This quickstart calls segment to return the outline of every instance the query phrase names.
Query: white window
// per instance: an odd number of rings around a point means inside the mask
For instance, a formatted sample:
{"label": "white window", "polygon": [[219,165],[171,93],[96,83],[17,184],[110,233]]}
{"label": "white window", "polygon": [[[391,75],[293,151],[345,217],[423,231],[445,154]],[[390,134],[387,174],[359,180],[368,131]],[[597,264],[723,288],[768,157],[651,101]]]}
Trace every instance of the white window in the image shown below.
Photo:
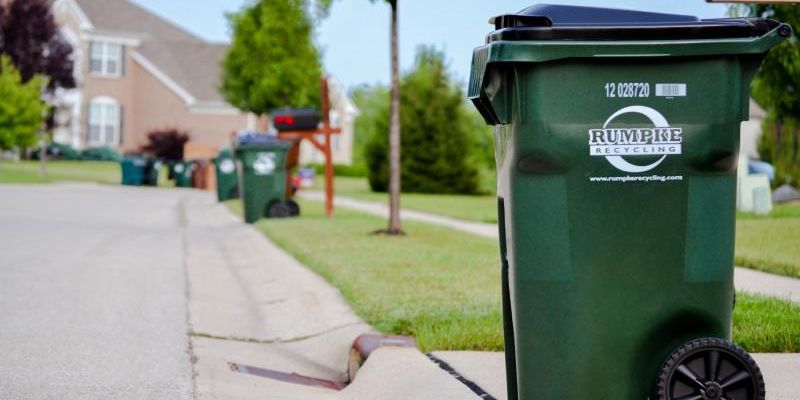
{"label": "white window", "polygon": [[106,97],[100,97],[90,101],[88,113],[88,133],[87,142],[89,146],[115,146],[119,144],[122,135],[121,128],[121,108],[118,102],[113,99]]}
{"label": "white window", "polygon": [[90,56],[89,69],[90,73],[101,76],[116,77],[121,76],[122,68],[122,45],[115,43],[93,41],[90,45]]}

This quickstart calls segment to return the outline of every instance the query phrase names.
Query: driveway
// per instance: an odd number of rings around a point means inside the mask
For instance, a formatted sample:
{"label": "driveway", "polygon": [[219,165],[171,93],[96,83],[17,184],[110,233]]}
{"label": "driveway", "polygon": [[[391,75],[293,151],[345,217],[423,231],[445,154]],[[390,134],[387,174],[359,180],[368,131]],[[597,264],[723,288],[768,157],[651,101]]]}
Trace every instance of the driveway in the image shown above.
{"label": "driveway", "polygon": [[192,399],[192,374],[187,333],[187,305],[181,221],[178,205],[187,192],[163,190],[130,189],[86,185],[0,186],[0,392],[3,399]]}

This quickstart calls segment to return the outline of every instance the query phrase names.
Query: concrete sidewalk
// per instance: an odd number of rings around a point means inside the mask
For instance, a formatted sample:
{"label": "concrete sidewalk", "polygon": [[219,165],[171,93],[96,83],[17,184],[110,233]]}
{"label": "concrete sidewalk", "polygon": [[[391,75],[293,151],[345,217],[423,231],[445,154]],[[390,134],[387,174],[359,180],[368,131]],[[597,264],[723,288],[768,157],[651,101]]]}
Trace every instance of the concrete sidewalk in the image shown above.
{"label": "concrete sidewalk", "polygon": [[737,288],[749,292],[756,293],[790,300],[800,304],[800,279],[795,279],[787,277],[779,276],[745,268],[736,268],[735,275],[735,284]]}
{"label": "concrete sidewalk", "polygon": [[[491,352],[434,352],[433,355],[445,361],[462,376],[475,383],[493,397],[499,400],[507,400],[505,377],[505,363],[503,353]],[[800,399],[800,385],[796,385],[800,380],[800,357],[793,354],[752,354],[761,368],[765,378],[767,391],[767,400],[795,400]]]}
{"label": "concrete sidewalk", "polygon": [[337,291],[321,278],[269,241],[253,227],[244,224],[210,195],[187,198],[182,204],[185,238],[186,265],[189,287],[190,336],[193,350],[196,392],[199,399],[298,399],[323,398],[337,393],[328,389],[303,385],[231,371],[230,363],[271,370],[278,373],[296,374],[339,383],[346,381],[349,352],[353,340],[360,334],[370,332],[371,328],[356,316]]}
{"label": "concrete sidewalk", "polygon": [[[734,282],[736,288],[743,291],[781,298],[800,303],[800,279],[794,279],[737,267],[735,271]],[[466,221],[429,213],[403,209],[401,213],[401,218],[443,226],[497,240],[498,236],[497,224]],[[335,205],[367,213],[388,219],[389,212],[388,206],[382,203],[354,199],[340,196],[335,196]],[[311,191],[300,191],[300,198],[315,201],[324,201],[323,193]]]}

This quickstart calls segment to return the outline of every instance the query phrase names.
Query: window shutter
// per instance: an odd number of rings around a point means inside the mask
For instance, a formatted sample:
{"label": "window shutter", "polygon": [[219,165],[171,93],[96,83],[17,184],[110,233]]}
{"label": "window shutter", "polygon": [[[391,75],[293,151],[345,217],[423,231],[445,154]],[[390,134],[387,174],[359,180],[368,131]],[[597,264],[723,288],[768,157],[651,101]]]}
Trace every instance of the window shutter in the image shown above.
{"label": "window shutter", "polygon": [[95,54],[98,43],[94,41],[91,41],[89,46],[89,50],[87,66],[87,71],[90,73],[97,72],[94,66],[93,67],[93,62],[95,58],[94,55]]}
{"label": "window shutter", "polygon": [[124,107],[121,103],[119,106],[119,132],[118,130],[119,138],[119,143],[121,146],[124,142]]}
{"label": "window shutter", "polygon": [[84,107],[84,113],[83,113],[85,121],[85,130],[83,133],[83,141],[84,147],[88,147],[89,141],[90,119],[89,113],[90,113],[91,108],[90,103],[86,103]]}
{"label": "window shutter", "polygon": [[121,54],[120,61],[120,76],[123,77],[126,75],[126,54],[127,46],[123,45],[121,45],[120,56]]}

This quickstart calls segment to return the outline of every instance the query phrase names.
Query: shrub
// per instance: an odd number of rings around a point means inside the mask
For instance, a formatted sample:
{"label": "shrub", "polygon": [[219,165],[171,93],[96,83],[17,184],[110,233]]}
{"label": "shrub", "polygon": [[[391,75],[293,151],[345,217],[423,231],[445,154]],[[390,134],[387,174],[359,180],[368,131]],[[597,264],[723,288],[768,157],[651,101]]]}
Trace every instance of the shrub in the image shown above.
{"label": "shrub", "polygon": [[104,146],[100,147],[96,147],[84,149],[81,153],[81,159],[89,161],[121,161],[122,157],[119,152],[109,147]]}
{"label": "shrub", "polygon": [[[388,192],[389,176],[390,171],[388,159],[389,148],[388,147],[388,124],[385,123],[386,117],[376,123],[380,126],[386,125],[387,129],[382,131],[378,130],[367,142],[364,147],[365,158],[366,160],[368,181],[370,188],[373,192]],[[406,178],[405,174],[402,174],[401,180]],[[401,169],[402,167],[402,158],[401,160]]]}
{"label": "shrub", "polygon": [[[367,141],[376,134],[376,129],[381,128],[376,125],[376,121],[381,118],[385,118],[389,111],[389,88],[383,85],[362,85],[351,90],[350,95],[352,100],[359,112],[354,122],[353,155],[353,165],[359,165],[366,166],[365,157],[365,146]],[[380,132],[386,134],[386,129]]]}
{"label": "shrub", "polygon": [[166,160],[175,161],[183,160],[184,156],[184,146],[190,139],[188,133],[173,128],[171,129],[159,130],[153,131],[148,134],[148,144],[142,146],[141,151],[149,155]]}
{"label": "shrub", "polygon": [[[55,142],[48,144],[47,150],[47,154],[51,159],[74,161],[82,159],[80,151],[68,145]],[[39,158],[40,148],[35,148],[30,155],[31,159],[38,160]]]}
{"label": "shrub", "polygon": [[[471,119],[462,91],[449,76],[442,53],[431,48],[419,48],[414,70],[404,75],[401,84],[401,152],[402,190],[406,192],[475,194],[479,192],[478,165],[485,165],[486,161],[476,160],[474,124]],[[375,133],[365,146],[369,182],[373,191],[385,191],[388,186],[388,113],[383,113],[375,122],[376,126]]]}

